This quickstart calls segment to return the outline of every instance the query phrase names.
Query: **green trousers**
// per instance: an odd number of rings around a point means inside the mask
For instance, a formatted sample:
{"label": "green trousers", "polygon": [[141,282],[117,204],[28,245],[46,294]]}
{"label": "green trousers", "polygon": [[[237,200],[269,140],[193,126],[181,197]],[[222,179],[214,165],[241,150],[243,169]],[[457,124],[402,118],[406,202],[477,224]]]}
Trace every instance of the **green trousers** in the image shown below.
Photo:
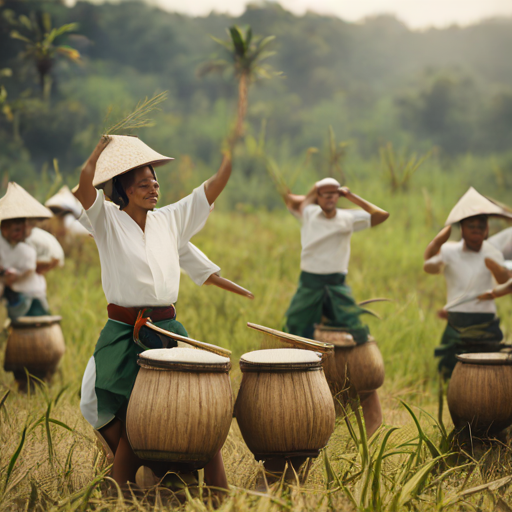
{"label": "green trousers", "polygon": [[[81,399],[80,407],[85,418],[94,428],[98,429],[106,425],[116,417],[124,421],[129,400],[139,369],[137,362],[137,357],[144,349],[135,343],[133,339],[133,326],[124,323],[109,319],[102,330],[93,355],[89,361],[82,380]],[[157,326],[167,330],[185,336],[189,336],[182,324],[173,319],[154,322]]]}
{"label": "green trousers", "polygon": [[339,273],[322,275],[302,271],[299,280],[299,286],[286,313],[286,323],[285,330],[289,333],[312,339],[315,325],[321,323],[323,316],[327,319],[326,326],[337,327],[351,333],[356,343],[361,344],[368,340],[369,328],[361,322],[360,315],[368,312],[355,302],[350,287],[345,284],[345,274]]}
{"label": "green trousers", "polygon": [[457,355],[466,353],[493,352],[499,350],[498,344],[503,338],[503,334],[500,328],[500,320],[494,314],[482,313],[473,313],[449,312],[447,325],[443,333],[440,346],[436,347],[434,353],[436,357],[440,357],[438,368],[445,378],[449,378],[453,371],[457,362]]}

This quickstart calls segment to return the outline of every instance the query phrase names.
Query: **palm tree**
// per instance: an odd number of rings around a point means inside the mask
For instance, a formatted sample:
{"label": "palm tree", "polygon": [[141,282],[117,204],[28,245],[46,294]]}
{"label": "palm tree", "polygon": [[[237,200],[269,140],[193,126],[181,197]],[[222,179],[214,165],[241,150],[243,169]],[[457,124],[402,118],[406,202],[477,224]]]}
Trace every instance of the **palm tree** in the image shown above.
{"label": "palm tree", "polygon": [[56,45],[55,42],[59,37],[67,33],[75,31],[78,26],[77,22],[63,25],[57,28],[52,27],[51,19],[49,14],[45,12],[36,14],[32,11],[29,17],[21,15],[16,19],[12,20],[11,23],[18,28],[11,31],[11,38],[25,42],[25,48],[21,55],[21,58],[32,61],[35,65],[38,75],[43,97],[49,97],[49,85],[47,88],[47,79],[53,67],[56,58],[60,56],[76,62],[80,60],[80,53],[75,49],[65,45]]}
{"label": "palm tree", "polygon": [[212,60],[204,64],[199,71],[200,76],[215,72],[223,72],[227,71],[234,75],[238,82],[238,103],[236,127],[230,142],[231,146],[243,132],[243,123],[246,115],[248,103],[248,89],[250,84],[261,79],[268,79],[280,74],[272,70],[271,66],[261,63],[277,52],[266,50],[267,46],[274,40],[276,36],[261,37],[263,36],[253,36],[251,27],[247,26],[244,31],[237,26],[232,26],[227,31],[230,40],[223,40],[213,37],[211,38],[221,45],[227,52],[226,58]]}

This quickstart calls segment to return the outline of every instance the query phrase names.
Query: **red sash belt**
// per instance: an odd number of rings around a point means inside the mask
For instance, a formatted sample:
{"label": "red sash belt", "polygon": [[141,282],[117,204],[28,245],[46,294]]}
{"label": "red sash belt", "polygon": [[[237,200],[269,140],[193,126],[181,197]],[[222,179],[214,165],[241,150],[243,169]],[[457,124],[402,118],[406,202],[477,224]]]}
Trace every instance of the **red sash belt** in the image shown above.
{"label": "red sash belt", "polygon": [[124,307],[114,304],[108,304],[107,308],[108,318],[131,325],[135,325],[137,319],[140,311],[147,310],[144,316],[149,316],[153,322],[172,319],[176,318],[176,310],[174,305],[166,307]]}

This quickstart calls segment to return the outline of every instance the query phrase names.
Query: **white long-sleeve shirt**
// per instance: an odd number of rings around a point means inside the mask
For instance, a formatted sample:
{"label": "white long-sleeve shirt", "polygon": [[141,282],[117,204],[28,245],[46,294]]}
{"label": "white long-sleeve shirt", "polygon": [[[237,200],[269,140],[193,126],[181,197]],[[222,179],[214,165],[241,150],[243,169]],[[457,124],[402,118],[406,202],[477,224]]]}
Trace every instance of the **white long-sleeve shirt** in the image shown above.
{"label": "white long-sleeve shirt", "polygon": [[114,204],[105,201],[103,191],[98,191],[95,202],[86,212],[100,256],[103,289],[108,302],[126,307],[141,306],[167,306],[177,301],[180,281],[179,249],[189,241],[204,225],[210,213],[210,208],[203,184],[186,197],[176,203],[148,212],[144,232],[132,218]]}

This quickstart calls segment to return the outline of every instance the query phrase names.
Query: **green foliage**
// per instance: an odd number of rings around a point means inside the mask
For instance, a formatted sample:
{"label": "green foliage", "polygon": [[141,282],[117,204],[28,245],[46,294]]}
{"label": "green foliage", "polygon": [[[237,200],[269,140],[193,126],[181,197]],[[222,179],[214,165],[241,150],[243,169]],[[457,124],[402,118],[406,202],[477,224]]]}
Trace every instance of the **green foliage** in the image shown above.
{"label": "green foliage", "polygon": [[[41,17],[42,35],[78,22],[80,34],[67,32],[52,41],[53,48],[68,43],[83,55],[80,68],[56,54],[47,83],[53,82],[51,101],[40,101],[40,92],[34,80],[36,66],[27,66],[18,57],[28,43],[10,37],[13,28],[30,40],[32,34],[19,18],[23,16],[33,25],[31,13],[41,9],[41,2],[4,0],[0,16],[0,69],[11,69],[11,76],[0,76],[4,111],[0,116],[0,174],[8,171],[25,184],[32,184],[45,163],[50,167],[54,157],[59,160],[64,181],[74,185],[78,171],[95,144],[107,110],[112,107],[112,119],[121,119],[139,100],[159,90],[169,90],[167,102],[151,115],[156,126],[141,128],[139,136],[160,151],[191,160],[195,169],[217,168],[221,143],[231,129],[236,81],[219,79],[213,76],[197,77],[197,67],[216,47],[226,75],[236,76],[251,63],[251,55],[262,59],[271,46],[276,55],[255,64],[283,71],[284,79],[265,81],[252,87],[246,115],[243,111],[245,135],[256,138],[261,122],[266,121],[266,152],[282,168],[311,147],[324,148],[326,127],[331,126],[339,141],[350,141],[350,151],[339,162],[348,178],[351,159],[373,163],[381,147],[390,141],[394,147],[424,155],[433,145],[439,147],[439,159],[463,159],[467,153],[483,157],[496,153],[496,166],[490,168],[507,187],[511,170],[500,154],[508,151],[512,131],[511,98],[512,64],[497,48],[506,48],[511,38],[510,21],[483,22],[474,27],[415,32],[389,17],[373,18],[356,25],[334,18],[315,15],[294,16],[275,4],[252,5],[236,20],[216,13],[204,18],[191,18],[165,12],[140,2],[104,3],[97,5],[83,1],[70,8],[59,2],[45,2],[45,10],[50,13],[55,27],[46,32]],[[234,167],[247,178],[239,184],[257,189],[255,196],[246,198],[253,206],[276,207],[280,200],[266,183],[264,164],[255,164],[245,148],[238,148]],[[312,158],[319,174],[329,173],[329,165],[322,159]],[[222,41],[225,27],[232,27],[225,47],[211,41],[209,34]],[[255,48],[272,34],[279,36],[258,53]],[[345,150],[336,144],[336,152]],[[332,172],[340,172],[335,163]]]}
{"label": "green foliage", "polygon": [[265,37],[261,36],[253,36],[252,30],[250,26],[245,27],[245,32],[235,25],[226,30],[230,39],[226,41],[212,36],[212,39],[223,47],[227,53],[226,59],[215,59],[203,65],[199,70],[200,76],[213,72],[231,72],[238,78],[245,76],[250,81],[254,81],[260,79],[267,79],[280,74],[272,69],[268,64],[263,64],[263,61],[276,54],[276,52],[267,50],[268,45],[276,38],[273,35]]}
{"label": "green foliage", "polygon": [[385,146],[380,148],[381,164],[386,181],[387,181],[392,193],[400,192],[405,192],[409,189],[412,178],[419,168],[431,155],[431,151],[420,157],[415,153],[409,155],[404,151],[398,154],[390,142]]}
{"label": "green foliage", "polygon": [[48,12],[32,12],[27,16],[23,14],[19,15],[17,19],[11,16],[9,19],[10,23],[14,28],[10,33],[11,38],[18,40],[23,42],[25,47],[23,53],[19,56],[23,59],[28,60],[34,63],[40,78],[40,83],[43,94],[45,98],[49,97],[50,91],[46,79],[52,68],[56,57],[61,56],[77,63],[80,59],[80,54],[77,50],[66,45],[56,45],[55,43],[58,38],[68,33],[77,31],[78,23],[69,23],[57,28],[52,27],[51,17]]}

